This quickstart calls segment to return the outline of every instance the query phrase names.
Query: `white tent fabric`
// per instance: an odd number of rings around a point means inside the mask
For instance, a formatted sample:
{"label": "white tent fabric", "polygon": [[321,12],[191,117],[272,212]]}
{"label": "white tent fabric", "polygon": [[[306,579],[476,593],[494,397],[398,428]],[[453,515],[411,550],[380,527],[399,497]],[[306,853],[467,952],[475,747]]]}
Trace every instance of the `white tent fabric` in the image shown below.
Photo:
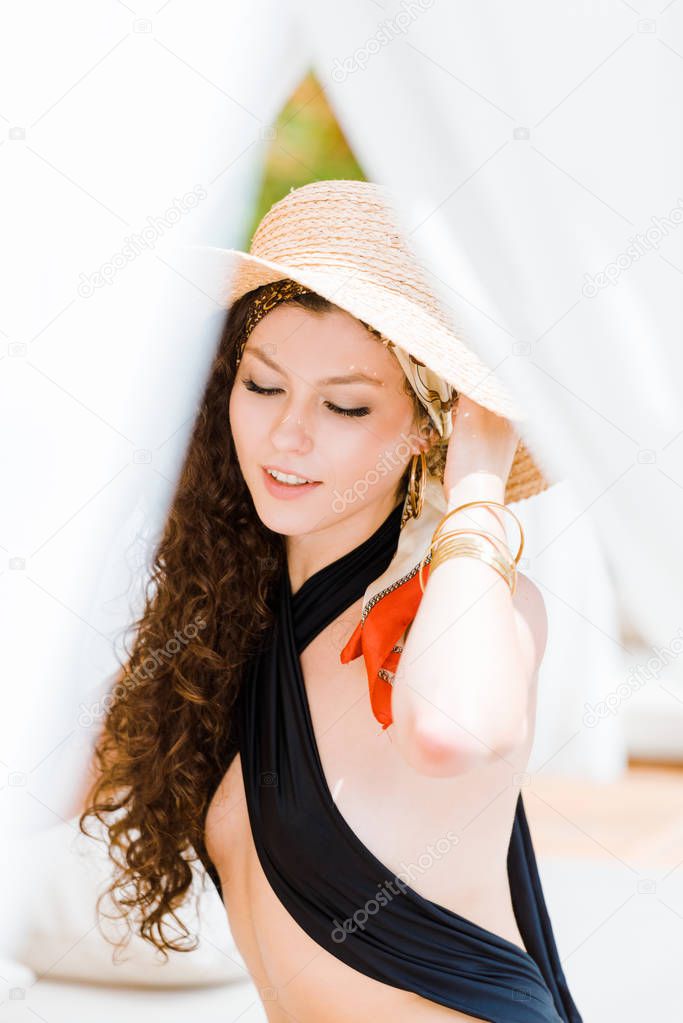
{"label": "white tent fabric", "polygon": [[0,412],[8,478],[23,500],[3,503],[3,677],[0,743],[6,792],[0,826],[24,832],[66,817],[106,679],[114,666],[111,643],[131,618],[129,590],[163,521],[221,318],[203,282],[182,274],[170,251],[186,242],[241,246],[277,113],[311,61],[367,177],[393,187],[409,234],[464,335],[529,408],[528,440],[561,484],[519,508],[528,532],[529,573],[543,588],[552,621],[532,770],[543,767],[609,777],[624,763],[617,724],[593,732],[582,720],[584,704],[613,689],[625,673],[618,609],[652,642],[666,644],[678,629],[683,424],[675,387],[681,377],[680,320],[680,94],[683,59],[682,4],[671,4],[655,17],[624,2],[586,5],[416,2],[207,1],[200,10],[178,0],[152,7],[94,9],[72,0],[56,9],[44,3],[6,11],[2,47],[4,162],[2,272],[7,292],[0,325],[6,346]]}
{"label": "white tent fabric", "polygon": [[560,749],[552,767],[588,771],[597,777],[616,773],[623,759],[622,732],[614,718],[606,731],[588,733],[576,711],[625,683],[635,652],[621,634],[626,626],[652,646],[669,648],[679,633],[683,603],[678,568],[683,561],[683,541],[678,527],[683,509],[683,416],[678,392],[683,373],[681,275],[683,271],[683,123],[680,116],[683,67],[683,5],[569,4],[536,0],[518,6],[495,0],[441,5],[431,0],[335,4],[293,0],[302,24],[307,26],[317,74],[368,177],[390,184],[399,199],[406,232],[433,275],[432,283],[463,335],[529,409],[527,438],[553,478],[568,481],[564,490],[527,504],[533,554],[529,572],[543,590],[562,644],[549,650],[542,673],[538,739],[531,762],[537,768]]}
{"label": "white tent fabric", "polygon": [[[223,246],[241,244],[258,191],[272,123],[305,71],[305,55],[277,0],[207,4],[201,15],[176,2],[155,17],[122,5],[94,8],[72,0],[55,9],[45,2],[6,9],[0,40],[1,143],[0,264],[3,284],[0,418],[7,498],[2,504],[2,685],[0,695],[0,835],[23,835],[69,819],[115,662],[112,646],[131,621],[150,539],[161,528],[217,335],[216,307],[163,261],[162,248],[172,239]],[[0,953],[15,942],[10,921],[20,928],[27,874],[2,887]]]}

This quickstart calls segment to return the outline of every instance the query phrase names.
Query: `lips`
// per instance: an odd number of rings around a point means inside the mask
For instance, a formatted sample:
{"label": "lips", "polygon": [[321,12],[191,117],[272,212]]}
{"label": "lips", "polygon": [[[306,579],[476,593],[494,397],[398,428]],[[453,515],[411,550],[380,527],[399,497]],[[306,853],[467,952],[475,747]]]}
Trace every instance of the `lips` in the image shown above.
{"label": "lips", "polygon": [[321,481],[312,480],[303,474],[290,469],[286,469],[276,465],[265,465],[263,467],[265,471],[272,470],[287,475],[297,476],[300,479],[304,480],[308,483],[313,484],[321,482]]}
{"label": "lips", "polygon": [[264,484],[268,492],[274,497],[280,499],[289,500],[301,498],[323,484],[317,481],[300,484],[291,484],[282,482],[271,476],[269,472],[262,466]]}

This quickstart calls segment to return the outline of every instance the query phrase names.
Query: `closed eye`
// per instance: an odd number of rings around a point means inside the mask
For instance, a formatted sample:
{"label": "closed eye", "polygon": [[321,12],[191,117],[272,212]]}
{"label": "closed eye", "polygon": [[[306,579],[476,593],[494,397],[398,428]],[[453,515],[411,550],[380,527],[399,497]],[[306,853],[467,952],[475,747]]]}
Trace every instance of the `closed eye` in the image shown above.
{"label": "closed eye", "polygon": [[[328,401],[324,403],[332,412],[341,415],[351,417],[360,417],[370,414],[370,409],[365,406],[350,409],[342,408]],[[267,396],[281,393],[282,389],[278,388],[261,388],[250,378],[243,380],[245,388],[249,391]]]}

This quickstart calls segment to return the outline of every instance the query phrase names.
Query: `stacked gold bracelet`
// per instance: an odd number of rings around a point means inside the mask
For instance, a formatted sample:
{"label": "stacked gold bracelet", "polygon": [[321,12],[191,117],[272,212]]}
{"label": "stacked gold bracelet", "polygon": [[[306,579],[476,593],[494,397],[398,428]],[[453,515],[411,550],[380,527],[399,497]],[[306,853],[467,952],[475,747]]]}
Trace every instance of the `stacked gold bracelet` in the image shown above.
{"label": "stacked gold bracelet", "polygon": [[[507,583],[512,594],[516,591],[516,567],[521,556],[524,544],[524,534],[522,526],[516,515],[505,505],[498,502],[482,500],[469,502],[459,506],[444,515],[435,528],[430,545],[420,563],[419,578],[421,588],[424,594],[424,586],[422,573],[425,561],[433,549],[430,567],[430,575],[438,565],[449,558],[461,556],[476,557],[493,567]],[[520,535],[518,550],[514,559],[506,542],[488,531],[468,528],[460,528],[442,533],[442,527],[448,518],[461,510],[474,506],[497,507],[507,512],[515,519]]]}

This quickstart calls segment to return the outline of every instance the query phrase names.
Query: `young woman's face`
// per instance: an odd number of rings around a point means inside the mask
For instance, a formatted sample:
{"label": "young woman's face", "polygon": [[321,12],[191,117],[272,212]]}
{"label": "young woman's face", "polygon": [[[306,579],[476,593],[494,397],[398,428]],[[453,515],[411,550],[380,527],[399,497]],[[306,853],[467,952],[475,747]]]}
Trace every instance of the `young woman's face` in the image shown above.
{"label": "young woman's face", "polygon": [[[318,314],[295,305],[281,304],[261,319],[248,338],[229,400],[229,417],[239,464],[260,518],[269,529],[287,535],[300,535],[324,528],[373,505],[379,522],[396,506],[395,492],[400,478],[412,455],[426,446],[418,434],[412,398],[404,391],[404,373],[395,357],[351,315],[339,310]],[[267,467],[314,482],[314,486],[280,483],[267,473]],[[363,379],[341,379],[358,375]]]}

